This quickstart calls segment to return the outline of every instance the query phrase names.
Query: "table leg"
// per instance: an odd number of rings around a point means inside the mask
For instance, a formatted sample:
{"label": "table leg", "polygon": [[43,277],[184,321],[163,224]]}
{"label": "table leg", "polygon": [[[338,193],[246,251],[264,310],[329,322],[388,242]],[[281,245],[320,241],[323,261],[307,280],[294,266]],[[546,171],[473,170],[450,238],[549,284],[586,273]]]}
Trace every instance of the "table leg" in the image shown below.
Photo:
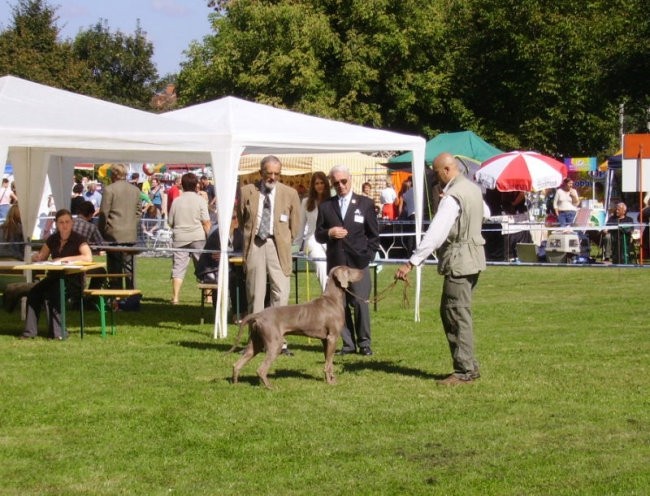
{"label": "table leg", "polygon": [[[116,334],[115,323],[115,319],[113,305],[113,301],[109,301],[110,306],[111,324],[111,335],[115,335]],[[114,301],[118,301],[117,299]]]}
{"label": "table leg", "polygon": [[66,306],[65,281],[64,277],[59,278],[60,290],[60,306],[61,326],[62,338],[65,339],[67,338],[66,315]]}
{"label": "table leg", "polygon": [[80,338],[83,339],[84,335],[85,320],[84,313],[84,299],[83,292],[80,299]]}
{"label": "table leg", "polygon": [[133,288],[130,289],[132,289],[137,288],[136,279],[136,257],[135,255],[131,255],[132,259],[131,267],[132,273],[131,271],[132,278],[132,282]]}
{"label": "table leg", "polygon": [[104,297],[100,295],[99,298],[99,308],[100,316],[101,334],[102,338],[106,338],[106,325],[105,306],[105,302]]}
{"label": "table leg", "polygon": [[236,318],[238,323],[240,320],[240,314],[239,310],[240,306],[240,302],[239,285],[236,289]]}
{"label": "table leg", "polygon": [[200,324],[203,325],[204,323],[204,316],[205,296],[205,292],[206,290],[202,288],[201,291],[201,311]]}

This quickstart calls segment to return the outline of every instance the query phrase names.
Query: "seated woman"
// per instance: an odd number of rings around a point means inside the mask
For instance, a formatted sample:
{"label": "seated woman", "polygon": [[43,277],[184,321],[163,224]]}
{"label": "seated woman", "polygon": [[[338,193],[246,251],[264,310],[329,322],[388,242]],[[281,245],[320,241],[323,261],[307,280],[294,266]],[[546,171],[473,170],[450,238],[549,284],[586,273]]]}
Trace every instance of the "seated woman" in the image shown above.
{"label": "seated woman", "polygon": [[[24,258],[24,245],[22,227],[18,205],[14,204],[10,208],[4,223],[0,225],[0,260],[21,262]],[[0,291],[3,293],[2,300],[5,310],[12,312],[20,298],[25,295],[29,288],[28,283],[21,282],[13,275],[6,275],[2,274],[0,277]]]}
{"label": "seated woman", "polygon": [[[222,249],[219,238],[219,228],[213,230],[206,241],[204,249],[210,251],[201,253],[199,260],[195,268],[195,275],[200,282],[216,284],[218,280],[218,272],[220,257],[220,253],[214,253]],[[245,275],[242,265],[229,263],[229,290],[231,315],[234,320],[241,317],[245,314],[248,307],[246,292],[246,286]],[[232,216],[229,240],[229,252],[240,252],[243,248],[243,232],[238,225],[237,216]],[[213,307],[216,307],[216,299],[212,300]]]}
{"label": "seated woman", "polygon": [[[45,306],[48,318],[49,337],[53,339],[63,339],[61,324],[60,307],[60,277],[66,277],[66,291],[81,288],[81,275],[65,276],[60,271],[49,271],[46,277],[36,284],[29,292],[27,296],[27,313],[24,332],[19,338],[26,339],[37,337],[38,321],[42,307]],[[55,213],[55,220],[56,232],[49,236],[40,251],[34,254],[32,258],[34,262],[44,262],[51,256],[53,261],[70,262],[92,262],[92,255],[91,250],[85,238],[73,231],[73,219],[71,213],[65,208]]]}
{"label": "seated woman", "polygon": [[146,235],[153,238],[156,232],[160,229],[161,225],[161,214],[157,207],[153,204],[149,204],[145,209],[143,213],[141,222],[142,232]]}
{"label": "seated woman", "polygon": [[24,243],[20,213],[18,205],[14,204],[10,208],[4,223],[0,227],[0,259],[12,259],[23,260]]}

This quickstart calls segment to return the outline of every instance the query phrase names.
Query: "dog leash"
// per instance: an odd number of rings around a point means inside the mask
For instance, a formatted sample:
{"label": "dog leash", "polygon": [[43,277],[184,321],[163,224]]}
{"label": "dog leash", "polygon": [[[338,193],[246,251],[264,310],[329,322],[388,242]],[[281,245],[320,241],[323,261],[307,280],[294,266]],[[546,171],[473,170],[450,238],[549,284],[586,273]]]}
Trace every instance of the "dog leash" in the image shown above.
{"label": "dog leash", "polygon": [[[344,289],[349,295],[358,300],[362,301],[366,303],[376,303],[384,299],[388,294],[396,285],[399,281],[399,279],[395,278],[392,283],[378,293],[377,296],[367,299],[363,299],[347,288]],[[403,290],[402,307],[406,308],[410,307],[408,295],[408,288],[410,285],[408,279],[403,279],[404,285]]]}

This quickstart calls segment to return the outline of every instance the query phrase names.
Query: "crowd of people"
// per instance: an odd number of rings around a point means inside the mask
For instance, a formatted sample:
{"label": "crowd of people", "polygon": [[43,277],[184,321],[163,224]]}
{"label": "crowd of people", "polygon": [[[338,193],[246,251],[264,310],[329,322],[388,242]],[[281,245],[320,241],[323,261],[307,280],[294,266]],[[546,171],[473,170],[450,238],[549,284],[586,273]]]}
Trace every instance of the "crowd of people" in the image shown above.
{"label": "crowd of people", "polygon": [[[111,288],[133,288],[133,252],[129,253],[123,248],[136,245],[144,232],[153,235],[165,223],[173,230],[175,251],[171,275],[171,303],[177,303],[180,289],[190,258],[197,260],[199,251],[204,249],[207,236],[213,226],[208,211],[216,209],[214,187],[205,176],[199,179],[194,173],[187,173],[173,182],[175,186],[182,185],[184,195],[170,188],[170,198],[158,179],[154,177],[141,183],[137,173],[127,179],[128,172],[125,164],[112,164],[108,170],[108,184],[103,184],[80,177],[76,178],[72,187],[69,208],[56,209],[51,194],[49,201],[53,227],[46,226],[42,232],[45,243],[41,249],[32,255],[32,262],[41,262],[50,259],[61,262],[90,262],[93,258],[92,246],[105,251],[108,282]],[[41,308],[46,310],[49,338],[62,339],[59,279],[65,278],[66,295],[78,300],[81,296],[79,276],[64,275],[60,272],[49,271],[44,279],[35,284],[29,283],[4,291],[5,308],[12,309],[19,297],[27,297],[27,317],[22,338],[36,337]],[[6,199],[7,208],[0,208],[0,259],[24,260],[24,236],[17,196],[14,188],[4,179],[0,191],[3,206]],[[194,248],[196,253],[188,254],[183,248]],[[110,274],[126,274],[113,279]],[[198,221],[200,229],[198,233],[195,225]]]}

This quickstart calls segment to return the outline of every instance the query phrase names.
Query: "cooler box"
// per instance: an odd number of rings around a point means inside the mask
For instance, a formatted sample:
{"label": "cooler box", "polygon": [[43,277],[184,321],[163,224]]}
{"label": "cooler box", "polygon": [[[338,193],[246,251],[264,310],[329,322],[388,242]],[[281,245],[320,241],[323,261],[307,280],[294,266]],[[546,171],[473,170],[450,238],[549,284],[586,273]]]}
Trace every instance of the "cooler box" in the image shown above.
{"label": "cooler box", "polygon": [[571,232],[557,232],[549,235],[546,245],[546,255],[549,262],[554,263],[559,263],[566,262],[568,258],[568,255],[579,255],[581,250],[580,241],[578,234]]}

